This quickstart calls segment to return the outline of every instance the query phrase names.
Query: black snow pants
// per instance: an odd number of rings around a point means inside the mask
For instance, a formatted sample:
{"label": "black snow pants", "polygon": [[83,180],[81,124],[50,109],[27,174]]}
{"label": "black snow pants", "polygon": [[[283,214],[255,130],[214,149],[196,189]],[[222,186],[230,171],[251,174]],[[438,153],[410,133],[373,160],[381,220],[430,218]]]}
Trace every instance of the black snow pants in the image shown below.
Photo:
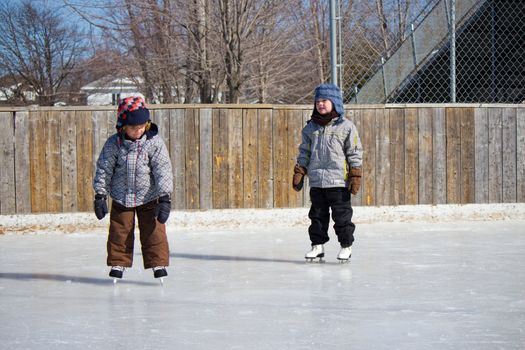
{"label": "black snow pants", "polygon": [[311,224],[308,231],[312,245],[316,245],[323,244],[329,241],[328,231],[330,218],[330,214],[329,210],[331,209],[334,226],[333,226],[339,242],[342,247],[348,247],[353,244],[355,227],[352,221],[353,210],[351,206],[351,192],[346,188],[318,188],[314,187],[310,189],[311,207],[309,213]]}

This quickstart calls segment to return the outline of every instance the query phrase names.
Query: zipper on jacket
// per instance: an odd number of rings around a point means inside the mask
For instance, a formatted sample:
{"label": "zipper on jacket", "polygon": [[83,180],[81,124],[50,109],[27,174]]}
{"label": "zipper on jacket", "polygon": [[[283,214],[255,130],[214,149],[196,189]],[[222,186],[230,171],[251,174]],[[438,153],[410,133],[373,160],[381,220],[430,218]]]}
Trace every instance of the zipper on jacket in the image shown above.
{"label": "zipper on jacket", "polygon": [[321,127],[320,138],[320,149],[321,157],[320,161],[322,165],[321,172],[321,185],[322,187],[324,183],[324,179],[327,171],[326,166],[326,164],[324,164],[326,157],[327,159],[326,151],[328,148],[326,144],[326,140],[325,136],[326,132],[326,127],[328,126],[323,126]]}

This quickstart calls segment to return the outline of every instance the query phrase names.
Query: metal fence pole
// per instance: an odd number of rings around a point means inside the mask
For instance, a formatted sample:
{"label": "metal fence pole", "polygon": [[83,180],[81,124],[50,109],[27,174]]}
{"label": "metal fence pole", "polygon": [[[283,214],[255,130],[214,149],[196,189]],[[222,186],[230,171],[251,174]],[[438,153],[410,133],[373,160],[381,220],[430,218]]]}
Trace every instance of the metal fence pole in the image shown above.
{"label": "metal fence pole", "polygon": [[344,74],[343,70],[344,66],[343,67],[342,51],[343,53],[342,44],[342,27],[341,2],[340,0],[336,0],[337,15],[336,20],[337,18],[337,36],[338,58],[337,66],[338,70],[338,85],[341,90],[342,95],[344,101],[344,92],[343,88],[344,88],[343,80]]}
{"label": "metal fence pole", "polygon": [[337,57],[336,34],[336,7],[335,0],[330,0],[330,53],[331,75],[331,82],[336,85],[338,84],[337,67]]}
{"label": "metal fence pole", "polygon": [[[410,35],[412,46],[412,57],[415,71],[416,70],[417,71],[418,62],[417,57],[417,49],[415,37],[414,33],[415,29],[414,24],[410,24]],[[419,103],[423,102],[421,100],[421,91],[419,78],[417,74],[415,76],[415,83],[417,87],[417,95],[416,100],[415,102]]]}
{"label": "metal fence pole", "polygon": [[450,93],[451,103],[456,103],[456,0],[450,0],[450,61]]}

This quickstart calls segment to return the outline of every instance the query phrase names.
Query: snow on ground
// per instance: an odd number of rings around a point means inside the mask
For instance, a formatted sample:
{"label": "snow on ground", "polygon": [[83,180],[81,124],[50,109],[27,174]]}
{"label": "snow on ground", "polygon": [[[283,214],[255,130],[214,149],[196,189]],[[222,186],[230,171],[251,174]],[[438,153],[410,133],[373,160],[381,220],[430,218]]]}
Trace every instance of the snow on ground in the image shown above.
{"label": "snow on ground", "polygon": [[0,350],[35,349],[211,349],[286,349],[463,350],[522,349],[525,342],[525,212],[523,204],[355,208],[356,238],[351,263],[340,265],[336,260],[338,248],[333,229],[329,233],[332,240],[326,244],[326,264],[307,264],[302,257],[309,247],[307,209],[231,210],[173,212],[169,220],[170,266],[163,286],[143,267],[139,240],[135,242],[134,266],[126,271],[123,280],[114,286],[105,267],[107,219],[98,222],[92,213],[0,217],[0,279]]}
{"label": "snow on ground", "polygon": [[[488,204],[393,206],[373,207],[354,207],[354,223],[397,222],[425,221],[430,222],[447,222],[459,220],[525,220],[525,203],[513,203],[509,204]],[[294,208],[292,209],[236,209],[180,211],[172,211],[168,224],[168,229],[176,230],[182,228],[199,229],[203,230],[233,227],[288,226],[301,226],[308,225],[308,208]],[[60,214],[0,215],[0,234],[21,233],[75,232],[92,230],[107,229],[109,222],[108,215],[101,221],[97,220],[93,213],[64,213]]]}

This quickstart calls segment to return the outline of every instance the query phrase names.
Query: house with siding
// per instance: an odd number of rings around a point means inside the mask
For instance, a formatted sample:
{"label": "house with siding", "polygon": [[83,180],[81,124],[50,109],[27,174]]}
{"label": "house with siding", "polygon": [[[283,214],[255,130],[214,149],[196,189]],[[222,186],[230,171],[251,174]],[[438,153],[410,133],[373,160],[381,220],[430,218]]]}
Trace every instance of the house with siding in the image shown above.
{"label": "house with siding", "polygon": [[140,91],[140,79],[125,77],[118,78],[112,77],[105,77],[92,82],[82,87],[81,92],[87,95],[87,105],[116,105],[120,99],[130,96],[144,96]]}

